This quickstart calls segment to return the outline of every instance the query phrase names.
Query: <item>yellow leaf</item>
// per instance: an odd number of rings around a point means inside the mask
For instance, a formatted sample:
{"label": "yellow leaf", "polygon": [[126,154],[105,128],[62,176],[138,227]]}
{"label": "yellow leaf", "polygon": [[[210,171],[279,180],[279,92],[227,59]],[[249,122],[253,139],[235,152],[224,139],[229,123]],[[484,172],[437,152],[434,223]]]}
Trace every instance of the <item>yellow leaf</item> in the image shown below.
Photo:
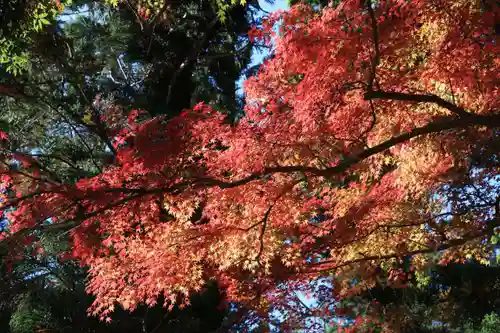
{"label": "yellow leaf", "polygon": [[88,125],[95,125],[95,124],[92,120],[92,114],[89,112],[87,112],[82,119],[83,122]]}

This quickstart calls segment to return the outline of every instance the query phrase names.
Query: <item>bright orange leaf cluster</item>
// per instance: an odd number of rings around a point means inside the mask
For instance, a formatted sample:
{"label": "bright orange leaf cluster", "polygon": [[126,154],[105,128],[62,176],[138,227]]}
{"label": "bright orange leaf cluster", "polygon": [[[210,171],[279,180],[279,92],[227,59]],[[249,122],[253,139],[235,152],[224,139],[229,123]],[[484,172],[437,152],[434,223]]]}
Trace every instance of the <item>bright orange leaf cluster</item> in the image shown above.
{"label": "bright orange leaf cluster", "polygon": [[[369,287],[384,273],[389,284],[403,286],[410,273],[399,267],[403,257],[411,256],[412,272],[431,264],[426,254],[442,251],[443,261],[474,257],[487,263],[490,251],[485,242],[498,222],[499,191],[495,181],[499,168],[489,144],[497,140],[500,123],[499,79],[500,75],[500,45],[494,28],[500,17],[498,7],[485,8],[473,0],[381,0],[373,4],[357,0],[345,0],[337,8],[326,8],[319,13],[302,3],[267,19],[264,31],[252,30],[253,37],[274,40],[275,54],[245,86],[247,95],[246,117],[234,128],[223,123],[222,116],[203,103],[173,119],[154,118],[144,122],[136,122],[136,113],[120,123],[122,128],[116,142],[118,153],[115,164],[96,177],[71,185],[43,184],[35,180],[7,204],[16,208],[9,216],[12,234],[25,236],[34,229],[70,229],[73,240],[72,256],[91,268],[88,291],[97,297],[91,312],[106,318],[117,303],[130,310],[142,302],[153,305],[159,295],[164,294],[170,304],[187,304],[191,293],[201,290],[207,280],[218,279],[226,289],[228,299],[259,310],[263,317],[269,308],[290,305],[290,291],[308,291],[311,280],[335,276],[327,296],[335,299]],[[481,155],[480,163],[472,157]],[[52,217],[52,223],[42,223]]]}

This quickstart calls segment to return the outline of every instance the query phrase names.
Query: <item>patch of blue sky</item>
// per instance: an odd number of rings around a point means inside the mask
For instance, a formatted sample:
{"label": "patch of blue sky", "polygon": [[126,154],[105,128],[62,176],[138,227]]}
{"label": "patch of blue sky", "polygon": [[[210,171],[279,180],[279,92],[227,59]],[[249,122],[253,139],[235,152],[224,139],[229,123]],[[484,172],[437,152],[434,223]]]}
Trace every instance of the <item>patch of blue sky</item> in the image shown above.
{"label": "patch of blue sky", "polygon": [[[256,17],[262,17],[267,14],[265,12],[271,13],[280,10],[284,10],[288,9],[288,0],[275,0],[273,4],[269,4],[263,0],[259,0],[259,4],[261,8],[265,11]],[[255,49],[252,55],[250,66],[251,67],[262,63],[265,58],[269,55],[269,50],[262,51]],[[246,76],[242,75],[236,84],[237,90],[237,94],[242,95],[244,94],[243,85],[244,80],[245,82],[245,77]]]}
{"label": "patch of blue sky", "polygon": [[67,22],[76,21],[79,17],[87,15],[86,14],[90,9],[87,5],[83,5],[83,6],[78,8],[78,10],[73,10],[66,8],[58,17],[58,19],[61,25],[63,25]]}

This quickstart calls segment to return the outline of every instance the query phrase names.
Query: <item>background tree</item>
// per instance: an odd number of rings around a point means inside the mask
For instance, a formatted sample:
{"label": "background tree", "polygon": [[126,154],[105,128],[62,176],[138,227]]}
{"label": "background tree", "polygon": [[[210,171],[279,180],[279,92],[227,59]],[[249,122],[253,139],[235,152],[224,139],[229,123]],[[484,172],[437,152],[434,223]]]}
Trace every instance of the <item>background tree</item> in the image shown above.
{"label": "background tree", "polygon": [[486,266],[477,262],[471,261],[464,263],[454,263],[444,266],[437,266],[425,273],[416,272],[408,282],[408,288],[394,288],[387,285],[381,276],[379,284],[363,293],[347,298],[336,304],[333,312],[339,319],[343,319],[348,326],[359,318],[372,322],[385,322],[393,331],[402,332],[444,332],[481,331],[482,323],[494,319],[499,312],[498,296],[500,276],[498,265]]}

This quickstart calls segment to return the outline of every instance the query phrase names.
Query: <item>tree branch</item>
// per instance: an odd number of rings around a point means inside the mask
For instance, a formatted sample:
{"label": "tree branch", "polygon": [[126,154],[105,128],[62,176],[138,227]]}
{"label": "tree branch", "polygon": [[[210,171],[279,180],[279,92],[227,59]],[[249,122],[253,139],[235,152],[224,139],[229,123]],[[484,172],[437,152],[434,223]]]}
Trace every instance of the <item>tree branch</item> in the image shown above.
{"label": "tree branch", "polygon": [[458,128],[465,128],[476,125],[481,125],[491,128],[500,127],[500,115],[489,116],[477,115],[471,115],[466,118],[444,117],[439,120],[422,127],[416,128],[409,132],[401,134],[390,139],[373,147],[366,149],[360,153],[349,156],[336,166],[324,169],[300,165],[292,166],[269,167],[260,172],[254,173],[242,179],[230,182],[212,178],[195,178],[166,187],[148,189],[120,188],[109,188],[102,191],[104,193],[128,193],[133,194],[126,197],[82,217],[83,219],[67,221],[47,226],[40,226],[36,229],[42,230],[72,228],[78,225],[84,220],[97,215],[111,208],[124,204],[129,201],[145,195],[159,193],[177,193],[182,190],[189,187],[209,187],[232,188],[247,184],[264,176],[276,173],[290,173],[301,172],[310,173],[316,176],[329,177],[336,174],[340,174],[346,171],[353,166],[367,158],[382,152],[398,144],[406,142],[413,138],[423,135],[442,132],[448,130]]}
{"label": "tree branch", "polygon": [[370,18],[372,30],[372,38],[374,46],[375,52],[371,62],[371,66],[372,66],[368,82],[368,90],[370,93],[373,89],[373,84],[376,78],[376,70],[380,62],[380,56],[379,37],[378,28],[376,19],[374,11],[372,7],[372,4],[370,0],[366,1],[366,5]]}
{"label": "tree branch", "polygon": [[272,209],[274,205],[271,205],[266,212],[261,222],[262,226],[261,231],[259,237],[260,246],[259,251],[256,256],[255,259],[260,267],[261,266],[262,266],[260,262],[260,258],[263,252],[264,248],[264,234],[266,230],[268,218]]}
{"label": "tree branch", "polygon": [[475,115],[471,115],[466,118],[445,117],[421,127],[416,128],[409,132],[403,133],[373,147],[366,149],[360,153],[346,157],[344,161],[333,167],[322,169],[300,165],[292,166],[268,167],[259,173],[255,173],[237,181],[231,182],[225,182],[220,180],[209,178],[201,178],[197,179],[197,183],[209,186],[218,186],[222,188],[231,188],[246,184],[269,174],[278,173],[309,172],[317,176],[330,176],[344,172],[356,164],[367,158],[382,152],[392,147],[410,140],[410,139],[427,134],[437,133],[456,128],[465,128],[476,125],[481,125],[491,128],[500,127],[500,115],[489,116]]}
{"label": "tree branch", "polygon": [[52,154],[35,153],[33,154],[29,154],[29,156],[35,157],[39,157],[43,158],[59,160],[73,169],[77,171],[83,171],[82,169],[73,163],[69,160],[65,158],[58,155]]}
{"label": "tree branch", "polygon": [[475,116],[475,115],[458,106],[453,103],[447,101],[435,95],[430,94],[426,95],[422,94],[413,94],[393,92],[379,91],[369,91],[365,93],[364,98],[366,100],[383,99],[403,101],[408,101],[422,103],[433,103],[448,110],[453,113],[461,117],[471,117]]}
{"label": "tree branch", "polygon": [[110,209],[115,207],[120,206],[134,199],[136,199],[142,196],[141,194],[136,194],[121,199],[113,203],[107,205],[103,207],[85,215],[78,219],[68,219],[59,223],[44,225],[39,224],[38,226],[34,228],[28,230],[33,230],[48,231],[62,229],[71,229],[76,227],[89,218],[94,217]]}
{"label": "tree branch", "polygon": [[[401,257],[411,256],[419,254],[433,253],[445,250],[450,248],[455,247],[466,244],[468,242],[483,237],[487,232],[483,232],[478,234],[463,238],[450,240],[448,243],[441,245],[435,248],[428,248],[406,252],[407,253],[392,253],[384,255],[375,256],[364,256],[364,257],[348,261],[325,269],[320,269],[322,268],[312,270],[310,273],[320,272],[325,271],[329,271],[352,265],[358,263],[366,261],[373,261],[384,260]],[[326,260],[318,263],[314,263],[311,265],[318,266],[325,265],[336,262],[331,260]]]}

